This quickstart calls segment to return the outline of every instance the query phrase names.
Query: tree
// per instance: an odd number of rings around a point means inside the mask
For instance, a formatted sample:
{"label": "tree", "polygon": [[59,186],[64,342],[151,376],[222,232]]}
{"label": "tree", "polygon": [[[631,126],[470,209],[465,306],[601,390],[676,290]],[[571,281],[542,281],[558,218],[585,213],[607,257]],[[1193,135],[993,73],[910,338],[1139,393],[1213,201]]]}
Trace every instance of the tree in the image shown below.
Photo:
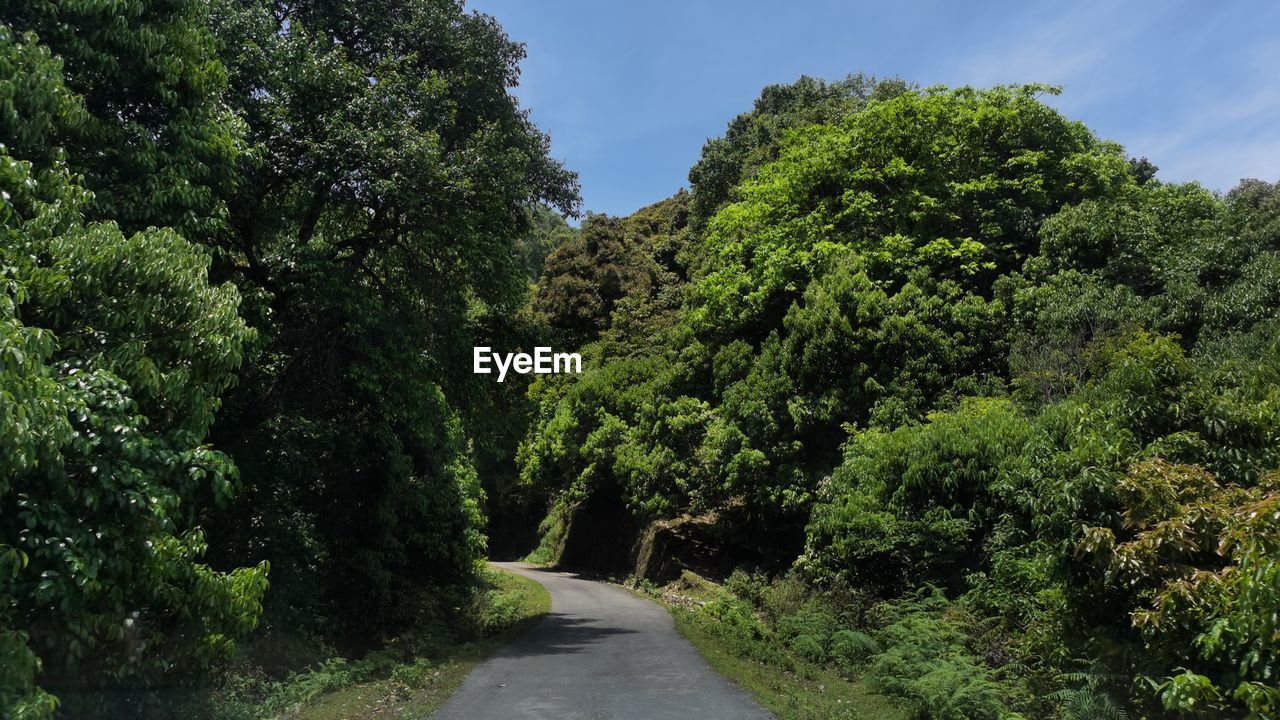
{"label": "tree", "polygon": [[531,212],[531,228],[527,235],[517,242],[517,251],[531,282],[538,282],[543,273],[548,256],[560,246],[576,237],[578,231],[569,225],[561,215],[544,206],[536,206]]}
{"label": "tree", "polygon": [[545,316],[551,327],[564,331],[574,346],[594,339],[607,326],[617,302],[629,293],[639,291],[641,285],[651,281],[653,273],[639,247],[627,237],[620,221],[605,215],[589,214],[576,238],[560,246],[548,257],[544,274],[533,303],[534,310]]}
{"label": "tree", "polygon": [[235,508],[221,517],[221,558],[267,556],[276,571],[275,608],[317,622],[385,629],[412,618],[434,587],[468,581],[483,551],[479,486],[472,464],[470,441],[492,407],[491,392],[470,373],[470,348],[523,303],[528,283],[515,244],[531,230],[529,211],[539,203],[574,213],[577,180],[547,156],[549,140],[531,124],[510,93],[524,52],[487,16],[467,12],[450,0],[397,0],[360,4],[321,1],[289,2],[217,3],[212,13],[237,113],[246,119],[253,163],[240,178],[221,266],[255,300],[246,313],[263,338],[252,367],[227,402],[228,412],[214,434],[241,465],[245,491]]}
{"label": "tree", "polygon": [[230,386],[252,334],[237,314],[239,295],[231,285],[210,286],[208,253],[167,229],[151,229],[126,237],[114,223],[85,223],[82,215],[92,196],[76,182],[53,142],[63,124],[82,121],[86,111],[62,83],[60,62],[30,32],[21,36],[0,24],[0,83],[24,91],[0,100],[0,134],[14,143],[0,147],[0,402],[0,497],[7,509],[0,519],[0,691],[6,717],[44,717],[53,711],[56,692],[72,712],[100,713],[99,698],[77,695],[111,684],[125,703],[132,691],[160,682],[187,682],[231,650],[234,640],[256,626],[266,585],[266,564],[221,573],[200,561],[206,547],[199,509],[230,498],[236,473],[230,459],[204,442],[222,393]]}
{"label": "tree", "polygon": [[730,122],[723,137],[709,139],[689,172],[691,187],[691,219],[695,229],[701,230],[709,218],[724,205],[736,199],[735,188],[752,178],[761,167],[776,159],[788,133],[808,125],[833,124],[859,110],[872,99],[885,100],[909,89],[906,84],[896,79],[880,80],[860,73],[832,83],[806,76],[789,85],[776,84],[765,87],[749,112],[739,115]]}
{"label": "tree", "polygon": [[564,341],[575,346],[597,339],[607,330],[615,330],[609,337],[619,341],[636,340],[652,330],[671,325],[683,299],[690,240],[688,229],[688,193],[682,193],[641,209],[623,219],[589,213],[576,237],[558,247],[547,259],[546,268],[532,301],[533,309],[553,328],[564,333]]}
{"label": "tree", "polygon": [[152,226],[173,228],[191,242],[209,243],[224,236],[227,218],[226,199],[234,185],[237,164],[245,152],[242,123],[225,104],[226,78],[208,22],[209,3],[198,0],[140,0],[133,2],[14,0],[5,4],[2,21],[19,33],[31,31],[61,60],[67,88],[82,98],[83,112],[78,122],[54,128],[53,144],[65,150],[68,164],[94,194],[84,209],[88,220],[113,220],[128,234]]}
{"label": "tree", "polygon": [[740,189],[743,199],[723,209],[707,227],[707,257],[693,320],[722,335],[743,333],[748,337],[762,337],[815,275],[821,273],[832,251],[846,246],[862,254],[875,280],[899,286],[916,270],[959,283],[966,290],[987,295],[995,278],[1017,268],[1038,250],[1039,223],[1065,205],[1108,193],[1130,179],[1119,147],[1098,141],[1082,124],[1067,120],[1035,97],[1049,88],[1030,86],[982,91],[967,89],[903,93],[888,101],[873,103],[835,127],[815,126],[795,134],[779,159]]}

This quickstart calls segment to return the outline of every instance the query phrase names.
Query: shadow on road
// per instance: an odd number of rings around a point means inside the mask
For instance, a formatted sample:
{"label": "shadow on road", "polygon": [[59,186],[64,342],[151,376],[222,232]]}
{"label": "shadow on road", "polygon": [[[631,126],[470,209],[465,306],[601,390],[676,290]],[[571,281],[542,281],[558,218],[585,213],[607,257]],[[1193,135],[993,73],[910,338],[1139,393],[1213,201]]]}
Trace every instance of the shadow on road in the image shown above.
{"label": "shadow on road", "polygon": [[557,577],[580,580],[611,582],[615,576],[609,574],[573,569],[556,566],[534,565],[526,563],[511,563],[526,572],[549,575]]}
{"label": "shadow on road", "polygon": [[635,634],[636,630],[616,627],[602,626],[590,619],[552,612],[548,614],[542,622],[499,653],[498,657],[519,658],[546,655],[568,654],[583,652],[588,645],[614,635]]}

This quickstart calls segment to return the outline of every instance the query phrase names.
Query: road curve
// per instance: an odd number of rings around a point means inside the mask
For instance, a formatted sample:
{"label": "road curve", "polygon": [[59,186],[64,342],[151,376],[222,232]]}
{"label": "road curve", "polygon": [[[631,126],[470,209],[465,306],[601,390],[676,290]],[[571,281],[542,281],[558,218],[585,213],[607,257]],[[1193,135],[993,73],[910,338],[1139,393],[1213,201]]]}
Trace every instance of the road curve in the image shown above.
{"label": "road curve", "polygon": [[765,720],[772,718],[743,691],[712,670],[691,644],[678,634],[666,609],[613,585],[581,579],[573,575],[512,563],[493,563],[497,567],[536,580],[552,594],[552,612],[534,628],[476,667],[445,706],[431,716],[433,720],[498,720],[515,719],[558,720]]}

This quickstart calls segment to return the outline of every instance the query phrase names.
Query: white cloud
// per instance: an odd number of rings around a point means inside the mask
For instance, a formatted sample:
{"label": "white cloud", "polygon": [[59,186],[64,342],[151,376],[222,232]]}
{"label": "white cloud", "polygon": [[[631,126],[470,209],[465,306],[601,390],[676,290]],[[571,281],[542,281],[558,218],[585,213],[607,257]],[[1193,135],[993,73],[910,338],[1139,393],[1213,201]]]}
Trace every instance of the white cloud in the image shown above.
{"label": "white cloud", "polygon": [[[1203,23],[1188,23],[1205,9],[1189,5],[1131,7],[1123,3],[1056,4],[1054,13],[1034,14],[1030,9],[1004,30],[1009,42],[992,42],[956,65],[960,81],[980,86],[1004,82],[1040,81],[1064,86],[1064,95],[1050,102],[1092,126],[1099,133],[1123,143],[1130,154],[1148,157],[1161,168],[1160,178],[1172,181],[1198,180],[1213,189],[1228,190],[1240,177],[1280,178],[1280,93],[1273,68],[1280,67],[1280,45],[1225,47],[1220,41],[1227,18],[1219,13],[1203,13]],[[1189,55],[1204,59],[1205,78],[1187,79],[1185,65],[1171,67],[1171,60],[1185,60]]]}

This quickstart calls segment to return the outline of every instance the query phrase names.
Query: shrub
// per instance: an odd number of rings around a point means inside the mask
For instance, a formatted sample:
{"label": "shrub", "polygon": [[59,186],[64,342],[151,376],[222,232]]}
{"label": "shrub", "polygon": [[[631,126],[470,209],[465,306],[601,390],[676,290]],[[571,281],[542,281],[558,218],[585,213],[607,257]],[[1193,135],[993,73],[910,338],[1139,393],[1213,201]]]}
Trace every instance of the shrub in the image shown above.
{"label": "shrub", "polygon": [[433,668],[431,662],[425,658],[419,658],[410,663],[397,665],[392,671],[391,676],[392,680],[411,688],[418,688],[424,685],[427,677]]}
{"label": "shrub", "polygon": [[713,627],[713,633],[725,643],[729,650],[740,657],[753,659],[765,663],[775,662],[778,658],[778,653],[771,644],[774,634],[756,618],[750,605],[730,596],[726,596],[708,603],[703,610],[718,621]]}
{"label": "shrub", "polygon": [[1011,688],[1002,687],[993,671],[973,656],[966,646],[967,634],[956,620],[948,616],[951,606],[941,593],[933,590],[900,602],[881,606],[879,610],[888,622],[879,632],[877,639],[886,649],[871,659],[866,676],[875,689],[906,699],[918,718],[933,720],[994,720],[1010,713],[1004,700]]}
{"label": "shrub", "polygon": [[841,629],[831,635],[829,654],[832,661],[842,670],[848,673],[865,663],[867,659],[881,651],[880,645],[870,636],[860,631],[848,629]]}

